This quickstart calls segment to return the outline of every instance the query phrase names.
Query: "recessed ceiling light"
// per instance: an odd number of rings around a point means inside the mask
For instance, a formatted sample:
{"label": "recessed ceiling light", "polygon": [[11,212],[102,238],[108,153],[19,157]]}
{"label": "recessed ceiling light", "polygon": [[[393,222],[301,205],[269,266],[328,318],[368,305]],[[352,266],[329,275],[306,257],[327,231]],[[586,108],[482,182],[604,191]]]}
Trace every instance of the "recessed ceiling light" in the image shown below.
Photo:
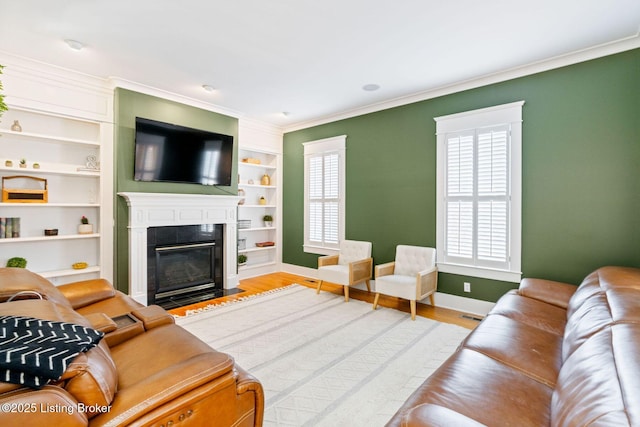
{"label": "recessed ceiling light", "polygon": [[380,85],[376,84],[367,84],[362,87],[362,89],[365,91],[375,91],[379,89],[380,89]]}
{"label": "recessed ceiling light", "polygon": [[76,40],[68,39],[65,40],[65,42],[70,48],[74,50],[79,51],[83,49],[84,45],[83,43]]}
{"label": "recessed ceiling light", "polygon": [[214,87],[210,85],[205,84],[201,86],[205,91],[210,92],[214,92],[215,90],[215,88]]}

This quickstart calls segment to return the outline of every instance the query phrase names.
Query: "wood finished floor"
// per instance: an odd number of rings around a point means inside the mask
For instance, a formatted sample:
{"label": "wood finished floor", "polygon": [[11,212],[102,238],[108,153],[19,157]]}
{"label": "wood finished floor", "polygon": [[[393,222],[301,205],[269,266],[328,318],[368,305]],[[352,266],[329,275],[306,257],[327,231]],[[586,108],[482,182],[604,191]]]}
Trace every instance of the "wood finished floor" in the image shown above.
{"label": "wood finished floor", "polygon": [[[171,314],[184,315],[186,309],[192,309],[202,307],[214,303],[220,303],[234,300],[251,295],[290,285],[295,283],[315,289],[318,283],[315,279],[282,272],[241,280],[238,288],[243,290],[244,292],[188,306],[170,310]],[[477,325],[478,321],[464,317],[465,313],[449,309],[418,303],[417,308],[417,315],[446,323],[455,324],[472,330]],[[381,295],[379,305],[410,313],[409,301]],[[375,294],[357,289],[351,288],[349,293],[351,298],[365,301],[372,304]],[[343,295],[343,287],[324,282],[321,292],[331,292],[338,295]]]}

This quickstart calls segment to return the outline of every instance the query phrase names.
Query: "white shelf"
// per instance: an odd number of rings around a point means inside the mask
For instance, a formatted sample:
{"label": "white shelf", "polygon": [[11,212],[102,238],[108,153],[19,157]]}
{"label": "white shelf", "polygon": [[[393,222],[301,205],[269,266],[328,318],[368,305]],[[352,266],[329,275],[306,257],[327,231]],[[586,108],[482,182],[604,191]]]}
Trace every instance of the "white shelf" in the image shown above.
{"label": "white shelf", "polygon": [[273,185],[267,185],[253,184],[239,183],[238,186],[238,188],[251,188],[270,189],[277,189],[277,186]]}
{"label": "white shelf", "polygon": [[11,207],[30,208],[45,208],[49,207],[56,208],[62,207],[75,208],[100,208],[100,204],[90,203],[33,203],[11,202],[0,202],[0,206],[6,207],[7,208]]}
{"label": "white shelf", "polygon": [[243,205],[238,205],[239,208],[274,208],[277,206],[271,204],[267,205],[251,204],[252,205],[245,204],[241,204]]}
{"label": "white shelf", "polygon": [[83,269],[67,269],[51,271],[37,272],[37,273],[46,278],[64,277],[84,274],[91,273],[100,273],[100,267],[96,266],[90,266]]}
{"label": "white shelf", "polygon": [[276,230],[276,227],[254,227],[250,228],[238,229],[239,232],[248,232],[261,231]]}
{"label": "white shelf", "polygon": [[25,132],[18,132],[5,129],[0,129],[0,135],[14,136],[31,139],[37,139],[57,143],[75,144],[92,146],[99,147],[100,143],[95,141],[89,140],[62,137],[58,136],[44,134]]}
{"label": "white shelf", "polygon": [[238,266],[239,270],[239,271],[262,267],[275,265],[277,263],[273,262],[266,262],[262,263],[250,264],[240,265]]}
{"label": "white shelf", "polygon": [[265,169],[274,171],[278,168],[276,166],[272,166],[264,164],[256,164],[239,161],[241,162],[237,163],[241,166],[250,168],[259,169],[265,170]]}
{"label": "white shelf", "polygon": [[258,252],[272,250],[276,248],[275,244],[274,246],[260,247],[256,247],[244,249],[240,249],[239,248],[238,253],[243,253]]}
{"label": "white shelf", "polygon": [[97,178],[100,178],[100,171],[87,171],[77,170],[78,168],[82,168],[82,165],[68,165],[60,164],[52,165],[52,167],[42,167],[38,169],[35,169],[31,167],[23,168],[18,167],[15,160],[13,167],[7,167],[3,165],[6,159],[2,159],[0,167],[0,172],[12,172],[16,175],[43,175],[41,174],[50,175],[75,176]]}
{"label": "white shelf", "polygon": [[95,239],[100,237],[100,233],[93,233],[91,234],[72,234],[68,235],[48,236],[19,237],[17,238],[4,238],[0,239],[0,244],[17,243],[37,242],[44,241],[74,240],[81,239]]}

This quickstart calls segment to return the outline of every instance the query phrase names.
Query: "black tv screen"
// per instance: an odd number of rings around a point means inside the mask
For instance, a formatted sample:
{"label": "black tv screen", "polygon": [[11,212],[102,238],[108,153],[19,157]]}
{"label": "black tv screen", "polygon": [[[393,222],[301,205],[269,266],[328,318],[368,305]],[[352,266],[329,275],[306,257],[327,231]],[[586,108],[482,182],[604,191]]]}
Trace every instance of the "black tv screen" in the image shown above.
{"label": "black tv screen", "polygon": [[233,157],[233,136],[227,135],[136,117],[135,140],[135,155],[134,178],[137,181],[191,183],[205,185],[214,185],[227,186],[231,185]]}

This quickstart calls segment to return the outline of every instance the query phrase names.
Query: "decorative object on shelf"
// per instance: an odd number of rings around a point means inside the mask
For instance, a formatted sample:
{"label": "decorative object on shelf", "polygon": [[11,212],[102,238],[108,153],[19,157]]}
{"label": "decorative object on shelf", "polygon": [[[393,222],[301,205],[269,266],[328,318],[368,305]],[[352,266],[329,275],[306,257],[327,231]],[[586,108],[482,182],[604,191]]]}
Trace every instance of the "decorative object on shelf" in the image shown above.
{"label": "decorative object on shelf", "polygon": [[[47,180],[42,178],[18,175],[16,176],[8,176],[2,177],[2,202],[31,203],[47,203],[48,199]],[[21,184],[21,188],[6,188],[6,182],[11,180],[17,180],[18,184]],[[42,188],[30,188],[32,187],[44,187]]]}
{"label": "decorative object on shelf", "polygon": [[22,132],[22,128],[18,120],[14,120],[12,127],[11,125],[11,130],[15,132]]}
{"label": "decorative object on shelf", "polygon": [[40,164],[36,162],[34,162],[32,166],[35,169],[40,169]]}
{"label": "decorative object on shelf", "polygon": [[265,197],[264,196],[260,196],[259,201],[259,205],[266,205],[267,203],[267,201]]}
{"label": "decorative object on shelf", "polygon": [[[2,116],[4,112],[8,110],[8,108],[4,101],[4,96],[2,93],[3,88],[2,83],[0,80],[0,117]],[[3,65],[0,65],[0,74],[2,74],[2,71],[4,67]]]}
{"label": "decorative object on shelf", "polygon": [[246,238],[238,238],[238,250],[245,250],[246,248]]}
{"label": "decorative object on shelf", "polygon": [[240,197],[243,197],[238,201],[238,205],[243,205],[245,202],[245,191],[242,189],[238,189],[238,191],[237,195]]}
{"label": "decorative object on shelf", "polygon": [[270,215],[264,215],[263,218],[264,223],[265,227],[272,227],[273,223],[273,217]]}
{"label": "decorative object on shelf", "polygon": [[249,185],[254,185],[254,181],[253,179],[249,179],[248,182]]}
{"label": "decorative object on shelf", "polygon": [[251,220],[238,220],[238,229],[247,229],[251,228]]}
{"label": "decorative object on shelf", "polygon": [[47,236],[57,236],[58,234],[58,229],[44,229],[44,235]]}
{"label": "decorative object on shelf", "polygon": [[5,163],[5,167],[13,167],[13,161],[11,160],[6,160]]}
{"label": "decorative object on shelf", "polygon": [[0,239],[7,238],[20,238],[20,217],[0,217]]}
{"label": "decorative object on shelf", "polygon": [[89,234],[93,233],[93,228],[92,224],[89,224],[89,219],[85,217],[87,216],[82,216],[81,220],[81,224],[78,227],[78,233],[81,234]]}
{"label": "decorative object on shelf", "polygon": [[269,241],[265,241],[267,242],[259,242],[255,243],[256,247],[270,247],[275,245],[275,242]]}
{"label": "decorative object on shelf", "polygon": [[243,254],[239,254],[238,257],[238,265],[243,266],[241,265],[245,265],[247,262],[247,255]]}
{"label": "decorative object on shelf", "polygon": [[95,155],[88,155],[86,158],[86,162],[84,167],[80,167],[76,169],[79,171],[83,171],[98,172],[100,171],[100,163]]}
{"label": "decorative object on shelf", "polygon": [[271,184],[271,179],[269,175],[265,174],[264,174],[261,179],[261,185],[266,186],[272,185]]}
{"label": "decorative object on shelf", "polygon": [[28,261],[24,258],[20,257],[13,257],[9,259],[8,260],[6,266],[7,267],[9,267],[26,268],[27,262]]}
{"label": "decorative object on shelf", "polygon": [[27,166],[26,159],[24,158],[22,158],[19,163],[19,167],[24,168],[28,167]]}
{"label": "decorative object on shelf", "polygon": [[249,158],[243,158],[242,161],[244,163],[254,164],[258,165],[261,164],[261,160],[256,158],[252,158],[248,157]]}
{"label": "decorative object on shelf", "polygon": [[72,263],[72,268],[77,270],[82,269],[84,269],[88,267],[88,263],[84,262],[77,262],[73,264]]}

